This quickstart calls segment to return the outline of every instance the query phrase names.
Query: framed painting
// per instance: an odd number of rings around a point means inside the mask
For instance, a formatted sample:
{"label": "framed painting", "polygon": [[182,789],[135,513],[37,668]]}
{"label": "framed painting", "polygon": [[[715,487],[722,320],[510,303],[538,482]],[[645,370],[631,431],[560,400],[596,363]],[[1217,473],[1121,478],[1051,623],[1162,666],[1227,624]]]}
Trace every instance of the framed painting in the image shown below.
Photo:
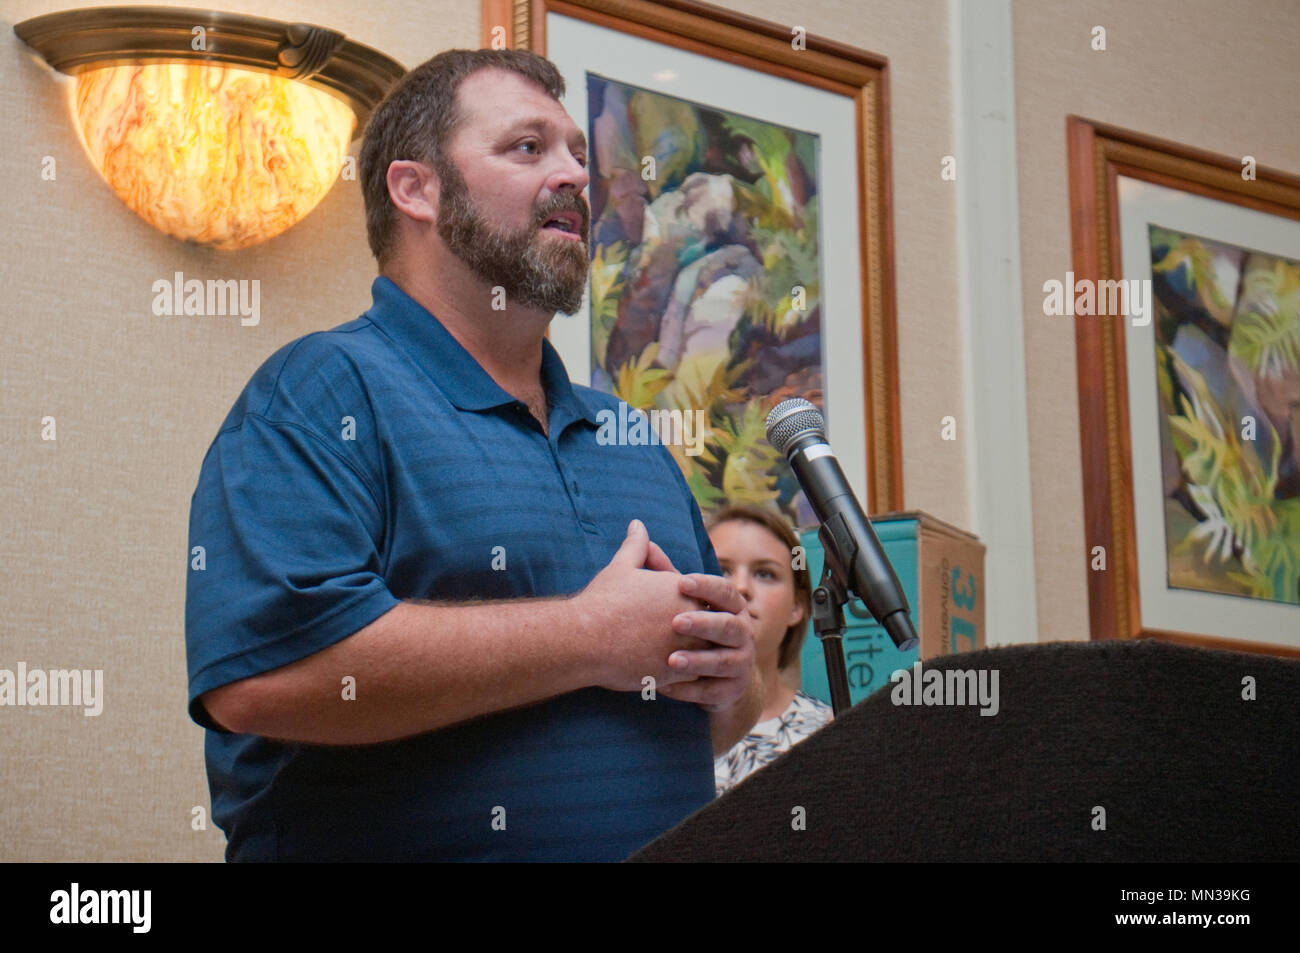
{"label": "framed painting", "polygon": [[1067,120],[1074,270],[1065,288],[1076,331],[1092,638],[1152,637],[1222,648],[1300,656],[1300,177],[1259,167],[1253,157],[1222,157],[1072,117]]}
{"label": "framed painting", "polygon": [[799,527],[816,522],[786,462],[767,443],[764,420],[774,403],[796,395],[819,405],[847,477],[872,513],[902,509],[888,154],[886,64],[883,59],[806,34],[798,24],[773,24],[693,2],[648,3],[637,0],[487,0],[483,17],[484,46],[528,47],[554,62],[567,80],[565,106],[588,138],[589,148],[592,272],[583,312],[554,320],[549,334],[574,380],[614,394],[630,407],[647,411],[660,440],[673,453],[705,514],[734,502],[776,506]]}

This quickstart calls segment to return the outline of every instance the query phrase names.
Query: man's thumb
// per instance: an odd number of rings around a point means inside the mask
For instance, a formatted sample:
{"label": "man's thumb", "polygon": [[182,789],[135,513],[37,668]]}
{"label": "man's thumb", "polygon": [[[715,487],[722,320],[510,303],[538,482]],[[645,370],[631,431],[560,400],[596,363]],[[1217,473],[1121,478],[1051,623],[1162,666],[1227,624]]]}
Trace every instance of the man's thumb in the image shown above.
{"label": "man's thumb", "polygon": [[644,524],[639,520],[633,519],[629,525],[627,535],[623,543],[612,559],[610,563],[626,564],[634,568],[640,568],[645,564],[648,554],[649,536]]}

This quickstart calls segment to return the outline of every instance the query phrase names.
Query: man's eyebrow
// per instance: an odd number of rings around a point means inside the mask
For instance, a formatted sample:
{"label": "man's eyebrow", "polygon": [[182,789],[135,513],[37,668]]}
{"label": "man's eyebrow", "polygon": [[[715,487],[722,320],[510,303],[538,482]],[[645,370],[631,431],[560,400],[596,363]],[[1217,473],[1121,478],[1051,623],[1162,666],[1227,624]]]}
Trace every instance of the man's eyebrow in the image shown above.
{"label": "man's eyebrow", "polygon": [[[528,130],[543,133],[548,132],[552,125],[539,118],[510,123],[502,134],[507,136],[519,131]],[[577,130],[576,136],[569,141],[576,141],[584,153],[589,149],[586,137],[581,130]]]}

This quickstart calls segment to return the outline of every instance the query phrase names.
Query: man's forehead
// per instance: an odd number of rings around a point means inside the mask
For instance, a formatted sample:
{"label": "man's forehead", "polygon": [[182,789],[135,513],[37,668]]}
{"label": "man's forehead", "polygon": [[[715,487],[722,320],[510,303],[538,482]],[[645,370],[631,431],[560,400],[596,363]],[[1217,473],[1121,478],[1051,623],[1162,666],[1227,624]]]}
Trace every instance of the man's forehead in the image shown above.
{"label": "man's forehead", "polygon": [[479,132],[488,137],[528,127],[539,129],[550,127],[558,130],[563,136],[578,138],[585,148],[586,139],[562,105],[554,99],[541,87],[522,76],[511,72],[488,68],[472,74],[461,83],[458,94],[464,127],[472,126]]}

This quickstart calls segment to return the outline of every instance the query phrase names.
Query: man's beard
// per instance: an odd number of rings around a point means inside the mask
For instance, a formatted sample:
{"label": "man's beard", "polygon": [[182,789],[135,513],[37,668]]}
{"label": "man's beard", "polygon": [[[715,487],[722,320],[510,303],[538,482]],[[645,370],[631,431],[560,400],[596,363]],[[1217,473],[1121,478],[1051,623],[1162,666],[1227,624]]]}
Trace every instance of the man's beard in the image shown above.
{"label": "man's beard", "polygon": [[[480,214],[458,169],[450,161],[440,160],[433,163],[441,184],[436,229],[450,250],[490,286],[503,288],[509,302],[552,313],[559,312],[571,315],[579,310],[589,274],[589,254],[586,240],[588,213],[584,202],[576,195],[557,195],[536,212],[539,217],[521,230],[498,230]],[[581,240],[555,239],[540,235],[541,225],[551,216],[564,211],[577,211],[582,218]]]}

